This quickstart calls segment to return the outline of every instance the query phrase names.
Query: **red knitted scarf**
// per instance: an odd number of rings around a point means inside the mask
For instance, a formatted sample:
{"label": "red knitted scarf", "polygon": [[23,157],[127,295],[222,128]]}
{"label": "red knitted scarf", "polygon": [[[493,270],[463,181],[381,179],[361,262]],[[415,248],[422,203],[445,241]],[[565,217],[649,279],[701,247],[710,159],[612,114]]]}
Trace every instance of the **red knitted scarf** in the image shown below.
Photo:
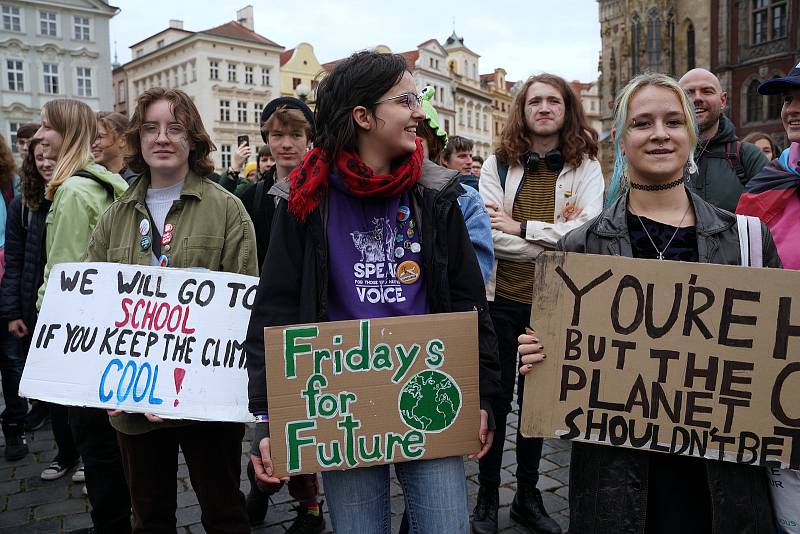
{"label": "red knitted scarf", "polygon": [[[357,197],[368,197],[389,198],[406,192],[418,181],[422,174],[422,164],[424,156],[421,140],[417,138],[415,151],[404,158],[392,168],[389,174],[375,175],[370,167],[365,164],[355,152],[341,152],[336,159],[336,171],[351,194]],[[290,189],[288,210],[291,214],[302,222],[315,210],[327,191],[330,168],[330,158],[319,148],[315,148],[306,155],[302,163],[289,174]]]}

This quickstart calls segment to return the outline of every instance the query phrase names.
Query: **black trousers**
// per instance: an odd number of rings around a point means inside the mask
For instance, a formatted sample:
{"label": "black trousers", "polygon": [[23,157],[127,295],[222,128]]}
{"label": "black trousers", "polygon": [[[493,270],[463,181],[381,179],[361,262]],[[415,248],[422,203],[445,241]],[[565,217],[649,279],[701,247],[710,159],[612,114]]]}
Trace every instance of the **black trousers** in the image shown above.
{"label": "black trousers", "polygon": [[138,435],[118,434],[125,472],[129,483],[134,513],[134,533],[176,533],[178,447],[183,451],[191,482],[201,508],[201,521],[208,534],[244,534],[250,532],[244,496],[240,490],[242,447],[245,425],[236,423],[202,422],[185,426],[159,429]]}
{"label": "black trousers", "polygon": [[[490,450],[479,462],[479,484],[498,487],[501,481],[500,472],[507,427],[507,417],[511,410],[515,383],[517,384],[518,402],[521,414],[524,385],[523,377],[518,373],[519,365],[517,350],[517,338],[530,323],[531,305],[497,297],[494,302],[489,302],[489,308],[498,342],[503,398],[493,407],[496,426],[493,443]],[[516,439],[517,481],[534,485],[538,484],[539,470],[543,442],[542,438],[526,438],[521,435],[518,429]]]}
{"label": "black trousers", "polygon": [[50,411],[52,431],[57,447],[58,451],[54,460],[66,466],[71,466],[79,460],[79,454],[75,444],[70,426],[69,413],[70,408],[62,405],[47,403]]}
{"label": "black trousers", "polygon": [[99,534],[129,534],[131,530],[130,518],[131,514],[130,498],[122,467],[122,462],[118,445],[116,432],[110,424],[106,410],[93,408],[70,407],[68,411],[70,424],[77,449],[84,462],[86,482],[89,500],[92,507],[91,514],[95,530]]}

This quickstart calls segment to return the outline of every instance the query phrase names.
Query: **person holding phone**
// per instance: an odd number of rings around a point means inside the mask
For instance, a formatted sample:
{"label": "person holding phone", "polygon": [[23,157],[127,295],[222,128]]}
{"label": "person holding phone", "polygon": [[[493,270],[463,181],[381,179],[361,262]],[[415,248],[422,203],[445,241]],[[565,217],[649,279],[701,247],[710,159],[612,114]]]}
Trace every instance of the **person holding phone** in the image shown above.
{"label": "person holding phone", "polygon": [[237,148],[232,157],[231,166],[223,172],[219,182],[219,185],[239,197],[249,188],[252,183],[246,179],[246,175],[242,172],[243,168],[247,163],[252,153],[252,151],[249,140],[249,136],[240,134],[237,138]]}

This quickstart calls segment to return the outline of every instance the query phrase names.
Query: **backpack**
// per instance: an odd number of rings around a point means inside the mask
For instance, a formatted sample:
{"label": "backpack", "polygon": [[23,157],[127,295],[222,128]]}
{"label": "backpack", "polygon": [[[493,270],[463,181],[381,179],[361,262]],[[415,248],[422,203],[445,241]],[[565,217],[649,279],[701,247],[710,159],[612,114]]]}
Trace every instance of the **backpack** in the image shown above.
{"label": "backpack", "polygon": [[90,179],[102,186],[111,197],[113,203],[115,199],[114,189],[112,185],[106,182],[101,180],[90,172],[83,170],[79,170],[72,176],[78,176]]}
{"label": "backpack", "polygon": [[745,184],[747,180],[746,177],[746,171],[742,163],[742,142],[738,140],[733,143],[729,142],[725,144],[724,153],[712,153],[706,152],[701,156],[718,159],[726,159],[730,168],[734,170],[738,179],[741,184]]}
{"label": "backpack", "polygon": [[502,162],[496,156],[497,169],[501,187],[505,191],[505,185],[509,168],[508,165]]}

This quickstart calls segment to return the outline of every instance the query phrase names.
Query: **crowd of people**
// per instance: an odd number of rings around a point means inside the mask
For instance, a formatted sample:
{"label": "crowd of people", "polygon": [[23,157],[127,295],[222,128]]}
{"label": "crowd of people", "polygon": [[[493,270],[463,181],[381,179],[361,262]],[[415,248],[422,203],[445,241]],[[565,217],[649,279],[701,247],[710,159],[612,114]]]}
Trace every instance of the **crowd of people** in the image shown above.
{"label": "crowd of people", "polygon": [[[759,86],[759,93],[783,95],[782,121],[790,145],[781,151],[770,136],[754,133],[741,140],[726,112],[727,96],[713,72],[695,68],[676,81],[659,73],[636,76],[620,91],[615,104],[613,135],[614,168],[608,189],[598,159],[599,141],[569,83],[554,74],[533,75],[518,90],[494,154],[484,160],[474,155],[471,140],[445,132],[432,101],[432,87],[419,92],[402,56],[361,51],[338,63],[318,85],[314,112],[299,98],[281,97],[268,103],[259,117],[263,145],[256,152],[244,138],[221,176],[215,175],[209,155],[215,149],[191,98],[178,89],[150,88],[138,97],[132,116],[96,112],[76,100],[52,100],[41,109],[41,123],[24,125],[16,133],[22,164],[17,170],[9,146],[0,137],[0,370],[5,406],[2,416],[6,460],[17,461],[29,453],[25,434],[50,419],[58,452],[40,478],[53,481],[72,472],[91,502],[92,533],[176,532],[178,450],[183,452],[207,533],[247,532],[266,518],[271,497],[287,483],[297,513],[289,533],[317,533],[326,529],[325,507],[335,533],[390,533],[390,466],[321,472],[326,500],[321,500],[318,474],[276,478],[271,455],[264,354],[264,326],[469,311],[478,311],[480,424],[474,431],[480,444],[477,504],[469,511],[464,460],[459,456],[394,464],[405,499],[402,533],[497,533],[503,447],[515,393],[521,411],[525,379],[547,355],[530,323],[537,256],[548,250],[677,261],[741,265],[736,213],[760,217],[764,267],[800,269],[800,66]],[[58,262],[112,262],[168,268],[199,268],[261,277],[245,339],[249,405],[255,423],[247,468],[250,489],[246,496],[238,489],[245,424],[162,419],[156,415],[56,405],[19,397],[19,384],[50,271]],[[798,532],[770,494],[769,472],[763,467],[575,442],[570,467],[570,531],[574,533]],[[559,534],[562,528],[548,515],[538,486],[543,440],[516,435],[516,489],[510,517],[533,534]],[[348,246],[352,232],[394,232],[396,252],[387,262],[412,266],[400,287],[389,269],[377,284],[404,297],[371,302],[354,291],[358,250]]]}

